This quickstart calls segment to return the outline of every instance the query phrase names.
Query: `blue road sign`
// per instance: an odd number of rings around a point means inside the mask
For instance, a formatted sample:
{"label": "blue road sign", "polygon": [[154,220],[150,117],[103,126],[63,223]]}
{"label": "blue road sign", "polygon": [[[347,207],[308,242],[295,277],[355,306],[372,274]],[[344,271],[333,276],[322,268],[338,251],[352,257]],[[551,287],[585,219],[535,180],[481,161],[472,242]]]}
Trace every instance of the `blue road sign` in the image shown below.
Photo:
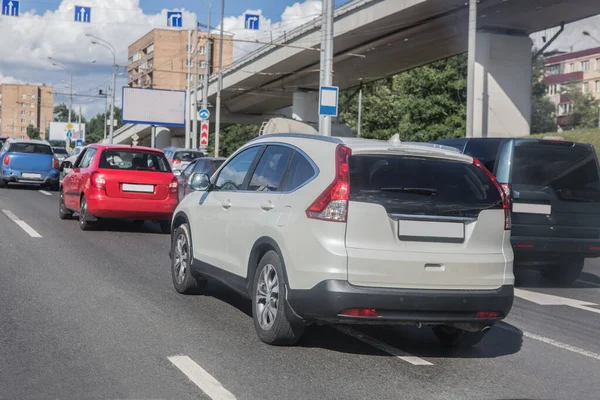
{"label": "blue road sign", "polygon": [[74,10],[74,20],[75,22],[79,22],[90,23],[91,21],[91,7],[77,6],[75,6]]}
{"label": "blue road sign", "polygon": [[260,17],[259,15],[251,14],[245,14],[245,29],[252,30],[259,30],[259,25]]}
{"label": "blue road sign", "polygon": [[76,139],[76,146],[83,146],[83,141],[82,139],[78,139],[77,141]]}
{"label": "blue road sign", "polygon": [[68,138],[72,138],[73,134],[71,130],[69,130],[68,132],[67,130],[66,137]]}
{"label": "blue road sign", "polygon": [[201,109],[199,112],[199,116],[201,120],[208,120],[210,117],[210,113],[208,109]]}
{"label": "blue road sign", "polygon": [[16,0],[2,0],[2,15],[9,16],[19,16],[19,6],[20,2]]}
{"label": "blue road sign", "polygon": [[168,11],[167,14],[167,25],[170,27],[182,27],[182,13],[178,11]]}
{"label": "blue road sign", "polygon": [[338,116],[338,106],[339,88],[334,86],[321,86],[319,99],[320,97],[319,115],[330,116]]}

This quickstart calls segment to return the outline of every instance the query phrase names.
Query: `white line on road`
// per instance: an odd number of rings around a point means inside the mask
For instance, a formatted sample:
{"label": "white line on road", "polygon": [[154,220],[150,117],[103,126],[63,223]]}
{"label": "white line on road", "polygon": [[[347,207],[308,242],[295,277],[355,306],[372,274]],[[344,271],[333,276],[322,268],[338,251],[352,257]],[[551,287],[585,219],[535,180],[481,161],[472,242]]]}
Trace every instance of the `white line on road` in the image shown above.
{"label": "white line on road", "polygon": [[44,190],[39,190],[39,194],[40,193],[44,195],[49,196],[53,195],[51,193]]}
{"label": "white line on road", "polygon": [[33,238],[41,238],[43,237],[30,226],[25,222],[21,220],[13,213],[9,210],[2,210],[2,211],[5,215],[19,226],[28,234]]}
{"label": "white line on road", "polygon": [[399,359],[414,365],[433,365],[433,364],[418,357],[413,356],[405,352],[367,335],[345,326],[334,326],[335,329],[339,331],[385,352],[397,357]]}
{"label": "white line on road", "polygon": [[505,323],[501,323],[496,326],[504,330],[518,333],[522,333],[524,337],[530,338],[556,347],[565,350],[573,352],[600,361],[600,354],[585,350],[578,347],[574,346],[532,333],[524,331],[521,331],[516,328]]}
{"label": "white line on road", "polygon": [[190,358],[186,356],[172,356],[167,358],[178,368],[195,384],[207,395],[214,400],[236,400],[235,396],[223,387],[221,383],[219,382]]}
{"label": "white line on road", "polygon": [[578,282],[586,284],[595,286],[600,287],[600,284],[593,282],[588,281],[579,279],[577,282]]}
{"label": "white line on road", "polygon": [[515,289],[515,296],[540,305],[553,305],[557,306],[562,305],[567,306],[600,314],[600,309],[593,308],[588,306],[597,306],[597,304],[563,297],[519,289]]}

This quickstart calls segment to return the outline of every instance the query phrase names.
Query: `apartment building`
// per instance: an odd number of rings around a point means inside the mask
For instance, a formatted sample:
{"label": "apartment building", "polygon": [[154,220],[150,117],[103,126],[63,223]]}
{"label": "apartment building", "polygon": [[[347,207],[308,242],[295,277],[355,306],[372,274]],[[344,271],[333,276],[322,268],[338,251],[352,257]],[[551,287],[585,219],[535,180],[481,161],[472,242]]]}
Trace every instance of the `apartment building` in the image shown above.
{"label": "apartment building", "polygon": [[582,92],[591,94],[595,99],[600,100],[600,47],[553,56],[545,59],[545,82],[548,86],[548,94],[550,98],[556,106],[557,124],[560,125],[567,123],[567,116],[572,112],[573,106],[565,92],[567,85],[576,84]]}
{"label": "apartment building", "polygon": [[[188,62],[193,74],[194,70],[193,62],[188,61],[188,30],[179,30],[154,29],[131,45],[128,52],[128,86],[141,87],[158,89],[185,90],[187,86],[186,79],[193,80],[193,76],[188,75]],[[207,66],[205,50],[207,32],[199,32],[199,72],[198,83],[204,79],[204,71]],[[218,35],[211,35],[212,47],[212,61],[209,72],[217,70],[219,63],[219,45],[220,41]],[[223,45],[223,66],[231,64],[233,57],[233,41],[225,39]]]}
{"label": "apartment building", "polygon": [[53,120],[54,94],[54,88],[49,86],[42,85],[18,84],[0,84],[0,136],[18,138],[27,138],[27,127],[31,125],[36,128],[40,129],[41,138],[45,138],[50,125]]}

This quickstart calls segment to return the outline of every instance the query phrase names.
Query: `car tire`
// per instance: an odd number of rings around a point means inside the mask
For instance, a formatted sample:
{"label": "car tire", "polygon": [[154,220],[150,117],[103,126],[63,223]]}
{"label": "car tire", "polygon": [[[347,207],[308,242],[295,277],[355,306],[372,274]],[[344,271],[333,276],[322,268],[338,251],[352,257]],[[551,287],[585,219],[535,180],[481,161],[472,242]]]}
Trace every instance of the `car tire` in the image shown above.
{"label": "car tire", "polygon": [[444,347],[454,348],[461,347],[465,348],[474,346],[481,342],[489,330],[477,332],[471,332],[448,326],[441,325],[441,326],[433,326],[433,332],[437,338]]}
{"label": "car tire", "polygon": [[89,213],[87,209],[87,203],[84,195],[81,199],[80,209],[79,216],[79,226],[81,230],[85,231],[89,231],[93,229],[94,227],[94,223],[90,221],[89,220]]}
{"label": "car tire", "polygon": [[182,224],[176,229],[171,242],[171,269],[173,285],[178,293],[185,294],[201,294],[207,285],[207,279],[198,279],[191,274],[191,266],[193,259],[191,248],[191,238],[188,224]]}
{"label": "car tire", "polygon": [[298,321],[290,321],[287,316],[286,289],[286,284],[280,257],[275,251],[269,251],[262,258],[259,263],[253,280],[252,313],[255,328],[260,339],[265,343],[272,345],[294,345],[300,340],[304,332],[304,326]]}
{"label": "car tire", "polygon": [[60,190],[59,201],[59,218],[62,220],[68,220],[72,219],[73,213],[72,211],[67,208],[66,207],[64,203],[64,192]]}
{"label": "car tire", "polygon": [[580,259],[563,264],[550,266],[540,271],[542,275],[546,280],[556,283],[567,285],[572,285],[580,276],[584,266],[585,259]]}
{"label": "car tire", "polygon": [[8,186],[7,182],[1,179],[0,180],[0,188],[4,188]]}
{"label": "car tire", "polygon": [[168,221],[160,221],[159,223],[161,231],[164,234],[170,234],[171,232],[171,222],[170,220]]}

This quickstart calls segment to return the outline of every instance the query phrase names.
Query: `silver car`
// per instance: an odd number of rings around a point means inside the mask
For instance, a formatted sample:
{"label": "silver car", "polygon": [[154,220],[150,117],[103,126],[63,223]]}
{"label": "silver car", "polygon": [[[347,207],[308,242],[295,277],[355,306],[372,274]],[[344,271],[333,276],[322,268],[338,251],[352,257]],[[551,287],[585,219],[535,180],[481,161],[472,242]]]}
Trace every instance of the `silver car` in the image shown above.
{"label": "silver car", "polygon": [[206,156],[203,152],[199,150],[192,149],[176,148],[171,147],[163,149],[163,150],[171,166],[172,170],[175,175],[180,175],[182,171],[186,169],[192,161]]}

